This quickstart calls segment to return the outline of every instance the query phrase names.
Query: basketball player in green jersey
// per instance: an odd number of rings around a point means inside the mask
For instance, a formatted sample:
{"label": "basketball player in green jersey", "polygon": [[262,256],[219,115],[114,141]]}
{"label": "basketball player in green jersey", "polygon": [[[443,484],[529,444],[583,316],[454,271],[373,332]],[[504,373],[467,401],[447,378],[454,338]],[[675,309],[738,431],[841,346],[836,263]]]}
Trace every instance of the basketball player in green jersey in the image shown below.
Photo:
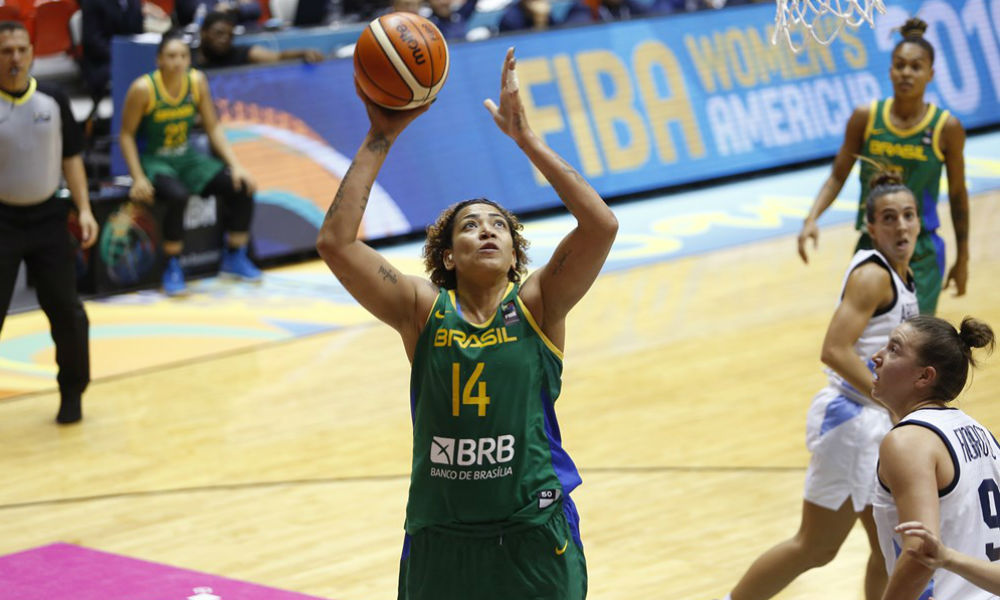
{"label": "basketball player in green jersey", "polygon": [[[924,100],[924,92],[933,75],[934,48],[922,37],[927,25],[921,19],[911,18],[901,28],[903,39],[893,50],[890,74],[894,92],[893,97],[856,108],[848,122],[843,143],[834,161],[832,172],[822,187],[798,236],[798,252],[807,263],[806,242],[811,238],[815,247],[818,240],[817,219],[836,199],[858,156],[901,172],[907,186],[915,193],[921,218],[921,231],[911,263],[916,281],[921,314],[934,314],[945,273],[945,243],[936,233],[939,223],[937,205],[942,166],[947,174],[949,202],[956,241],[956,260],[948,272],[946,286],[954,282],[957,295],[965,295],[968,274],[968,248],[969,212],[963,153],[966,134],[959,120],[946,111]],[[878,167],[864,159],[861,168],[861,196],[857,224],[859,231],[864,227],[864,208],[868,182]],[[855,249],[872,248],[870,238],[863,233]]]}
{"label": "basketball player in green jersey", "polygon": [[546,264],[524,280],[526,242],[520,235],[521,226],[507,210],[483,198],[448,207],[429,229],[424,254],[431,280],[405,275],[356,237],[369,192],[393,142],[409,123],[428,108],[389,112],[364,99],[371,126],[327,213],[317,241],[318,252],[346,289],[370,312],[399,332],[411,367],[410,399],[413,424],[413,458],[399,581],[400,600],[507,600],[518,598],[577,600],[586,597],[587,576],[576,511],[569,494],[581,480],[563,446],[553,407],[560,391],[566,316],[594,282],[612,246],[619,225],[613,213],[590,185],[530,129],[519,94],[512,47],[504,59],[499,108],[490,99],[484,103],[501,131],[511,138],[552,186],[577,222]]}
{"label": "basketball player in green jersey", "polygon": [[[151,204],[154,200],[167,205],[162,227],[167,264],[163,274],[163,287],[168,296],[178,295],[187,291],[179,259],[183,245],[184,211],[191,194],[214,195],[227,209],[221,212],[227,234],[227,248],[223,253],[220,272],[248,281],[259,281],[262,275],[246,254],[253,203],[254,182],[235,157],[216,115],[206,78],[201,72],[190,68],[190,50],[180,35],[169,33],[164,35],[157,52],[157,70],[136,79],[129,88],[124,103],[120,138],[122,153],[133,181],[129,194],[130,199]],[[193,148],[189,142],[196,116],[200,117],[213,149],[223,162]]]}

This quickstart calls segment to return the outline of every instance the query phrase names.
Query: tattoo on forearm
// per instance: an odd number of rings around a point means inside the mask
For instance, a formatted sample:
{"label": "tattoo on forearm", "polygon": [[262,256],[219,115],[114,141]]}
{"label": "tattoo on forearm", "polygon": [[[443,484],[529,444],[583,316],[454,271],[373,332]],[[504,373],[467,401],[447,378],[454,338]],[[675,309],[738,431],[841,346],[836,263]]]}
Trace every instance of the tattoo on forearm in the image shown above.
{"label": "tattoo on forearm", "polygon": [[342,192],[343,188],[342,185],[338,190],[326,214],[325,219],[330,219],[338,211],[343,198]]}
{"label": "tattoo on forearm", "polygon": [[564,267],[565,263],[572,252],[569,250],[567,250],[555,258],[554,263],[553,275],[559,274]]}
{"label": "tattoo on forearm", "polygon": [[[339,209],[344,199],[345,191],[345,184],[348,180],[353,169],[354,169],[353,163],[348,169],[344,176],[332,202],[326,214],[326,219],[331,218]],[[360,206],[360,210],[363,214],[367,206],[371,190],[371,186],[367,184],[364,188],[364,193],[361,199]]]}
{"label": "tattoo on forearm", "polygon": [[382,277],[384,281],[388,281],[392,283],[392,284],[396,284],[398,280],[397,276],[393,269],[380,264],[378,274]]}
{"label": "tattoo on forearm", "polygon": [[352,163],[344,175],[338,188],[334,198],[326,214],[326,219],[331,218],[339,209],[344,197],[345,189],[345,184],[349,179],[355,165]]}
{"label": "tattoo on forearm", "polygon": [[562,157],[557,157],[561,165],[562,165],[563,171],[573,176],[575,180],[579,183],[585,183],[585,181],[581,175]]}
{"label": "tattoo on forearm", "polygon": [[369,141],[366,147],[369,151],[380,154],[384,154],[387,153],[390,146],[391,145],[387,137],[383,133],[378,133],[374,135],[373,139]]}
{"label": "tattoo on forearm", "polygon": [[371,190],[371,186],[365,186],[365,192],[361,202],[360,209],[363,214],[365,210],[369,201]]}

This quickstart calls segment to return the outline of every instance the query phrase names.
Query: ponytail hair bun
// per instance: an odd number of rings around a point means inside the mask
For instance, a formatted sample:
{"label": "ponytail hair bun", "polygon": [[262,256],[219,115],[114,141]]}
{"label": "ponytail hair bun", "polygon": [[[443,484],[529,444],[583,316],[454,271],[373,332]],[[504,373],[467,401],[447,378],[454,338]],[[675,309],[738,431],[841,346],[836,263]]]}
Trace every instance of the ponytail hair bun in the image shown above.
{"label": "ponytail hair bun", "polygon": [[898,29],[902,37],[902,41],[898,42],[893,51],[893,55],[905,44],[910,43],[917,44],[927,52],[932,67],[934,60],[934,49],[930,42],[925,38],[925,34],[928,28],[928,23],[917,17],[911,17]]}
{"label": "ponytail hair bun", "polygon": [[995,336],[991,327],[987,324],[974,318],[966,316],[962,322],[958,334],[963,343],[969,348],[969,361],[972,366],[976,366],[976,362],[971,354],[971,350],[977,348],[986,348],[988,354],[993,351],[995,344]]}
{"label": "ponytail hair bun", "polygon": [[931,366],[938,372],[933,387],[931,397],[942,402],[949,402],[958,396],[965,386],[970,368],[978,365],[972,353],[974,348],[987,348],[992,351],[995,341],[993,330],[984,322],[968,316],[963,319],[959,330],[945,320],[928,315],[916,315],[904,323],[920,334],[915,345],[918,365]]}
{"label": "ponytail hair bun", "polygon": [[899,29],[901,34],[904,39],[913,38],[923,38],[928,26],[926,22],[917,17],[910,17]]}

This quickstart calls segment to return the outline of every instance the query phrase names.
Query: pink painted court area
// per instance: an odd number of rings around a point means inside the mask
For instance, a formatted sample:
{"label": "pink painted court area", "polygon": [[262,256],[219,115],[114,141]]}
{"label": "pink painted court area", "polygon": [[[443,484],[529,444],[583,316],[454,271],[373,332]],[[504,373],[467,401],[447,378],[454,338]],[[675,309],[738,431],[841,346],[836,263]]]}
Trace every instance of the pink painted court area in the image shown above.
{"label": "pink painted court area", "polygon": [[64,600],[324,600],[317,597],[285,591],[199,572],[131,558],[64,543],[56,543],[0,557],[0,600],[24,600],[29,599]]}

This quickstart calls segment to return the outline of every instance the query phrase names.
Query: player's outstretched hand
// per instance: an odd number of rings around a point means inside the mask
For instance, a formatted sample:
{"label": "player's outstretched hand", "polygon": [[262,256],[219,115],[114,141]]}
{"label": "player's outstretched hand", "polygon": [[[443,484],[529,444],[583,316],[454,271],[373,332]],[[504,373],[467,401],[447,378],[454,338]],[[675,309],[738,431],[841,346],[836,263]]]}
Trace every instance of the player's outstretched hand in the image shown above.
{"label": "player's outstretched hand", "polygon": [[921,540],[921,545],[915,549],[911,548],[907,549],[908,553],[924,565],[932,569],[942,568],[948,557],[948,548],[942,544],[935,534],[926,529],[922,523],[915,521],[908,521],[895,526],[895,530],[901,534],[916,537]]}
{"label": "player's outstretched hand", "polygon": [[803,224],[797,239],[798,248],[798,252],[804,263],[808,264],[807,242],[811,238],[814,251],[818,245],[819,230],[817,224],[812,219],[807,219]]}
{"label": "player's outstretched hand", "polygon": [[486,99],[483,104],[490,113],[498,127],[520,146],[532,133],[528,124],[523,105],[519,93],[519,85],[516,72],[516,59],[514,55],[514,48],[510,47],[507,51],[502,68],[500,94],[500,106],[496,105],[492,99]]}
{"label": "player's outstretched hand", "polygon": [[968,261],[957,261],[949,270],[944,288],[949,289],[954,283],[954,296],[962,296],[966,293],[968,274]]}
{"label": "player's outstretched hand", "polygon": [[393,110],[382,107],[370,100],[363,92],[355,81],[356,94],[363,100],[370,121],[372,133],[379,134],[385,137],[391,143],[411,122],[430,108],[434,101],[416,108],[405,110]]}

